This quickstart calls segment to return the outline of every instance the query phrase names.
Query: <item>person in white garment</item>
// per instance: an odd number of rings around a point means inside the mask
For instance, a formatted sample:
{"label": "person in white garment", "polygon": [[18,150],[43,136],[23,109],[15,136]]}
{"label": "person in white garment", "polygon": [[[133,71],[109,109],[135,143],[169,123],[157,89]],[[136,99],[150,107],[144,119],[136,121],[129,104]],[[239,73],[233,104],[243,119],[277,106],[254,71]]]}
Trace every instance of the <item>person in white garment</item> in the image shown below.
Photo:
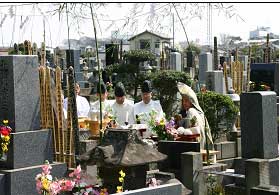
{"label": "person in white garment", "polygon": [[177,129],[179,135],[180,134],[200,134],[200,148],[203,149],[205,148],[206,140],[207,138],[209,144],[213,144],[210,127],[206,118],[203,111],[200,106],[196,95],[194,91],[190,87],[183,83],[179,82],[178,81],[177,86],[179,91],[182,97],[182,109],[185,113],[181,121],[179,121],[179,126],[182,126]]}
{"label": "person in white garment", "polygon": [[90,114],[89,114],[91,119],[94,120],[98,120],[100,116],[100,102],[99,99],[101,94],[101,99],[102,109],[103,115],[105,115],[109,113],[111,108],[111,106],[113,102],[113,100],[109,100],[107,99],[108,95],[107,89],[106,88],[106,84],[105,86],[104,82],[101,82],[100,90],[99,88],[99,84],[94,88],[92,88],[91,94],[94,94],[96,90],[96,95],[98,99],[98,100],[90,104]]}
{"label": "person in white garment", "polygon": [[[141,95],[142,101],[135,104],[134,107],[134,114],[135,120],[140,120],[141,125],[142,124],[147,124],[148,126],[148,122],[152,119],[150,119],[150,114],[152,111],[156,113],[155,116],[155,120],[160,121],[164,116],[162,108],[160,102],[157,100],[152,100],[152,89],[151,82],[147,80],[145,80],[142,85],[141,88],[142,95],[141,93]],[[148,127],[147,129],[144,133],[143,131],[143,138],[147,138],[154,134],[152,132]]]}
{"label": "person in white garment", "polygon": [[[88,117],[89,115],[90,107],[89,103],[86,98],[79,95],[80,93],[80,87],[78,83],[75,84],[76,100],[77,110],[77,114],[79,118],[84,117]],[[64,114],[65,118],[67,118],[67,112],[68,98],[65,98],[63,102],[63,106]]]}
{"label": "person in white garment", "polygon": [[124,126],[129,124],[133,124],[135,123],[133,115],[133,108],[134,104],[133,101],[129,100],[126,98],[126,94],[124,86],[121,82],[118,82],[115,87],[114,93],[115,95],[115,102],[112,104],[111,109],[112,109],[111,113],[115,118],[116,122],[118,126]]}

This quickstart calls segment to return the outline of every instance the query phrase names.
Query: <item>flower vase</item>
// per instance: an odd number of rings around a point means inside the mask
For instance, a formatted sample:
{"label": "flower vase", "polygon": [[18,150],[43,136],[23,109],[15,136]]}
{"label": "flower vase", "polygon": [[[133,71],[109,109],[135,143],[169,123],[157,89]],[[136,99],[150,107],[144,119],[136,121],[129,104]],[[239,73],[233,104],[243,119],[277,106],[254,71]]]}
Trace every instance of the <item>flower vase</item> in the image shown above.
{"label": "flower vase", "polygon": [[0,156],[0,161],[7,161],[7,153],[5,153],[3,152]]}

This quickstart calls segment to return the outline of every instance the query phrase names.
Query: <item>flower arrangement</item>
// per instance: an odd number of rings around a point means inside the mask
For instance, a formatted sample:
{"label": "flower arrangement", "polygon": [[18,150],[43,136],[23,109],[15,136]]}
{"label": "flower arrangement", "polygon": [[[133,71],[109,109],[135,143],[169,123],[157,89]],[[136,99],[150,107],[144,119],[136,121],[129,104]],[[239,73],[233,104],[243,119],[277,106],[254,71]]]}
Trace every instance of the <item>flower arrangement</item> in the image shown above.
{"label": "flower arrangement", "polygon": [[172,117],[170,121],[165,121],[167,120],[163,117],[159,119],[156,117],[157,113],[157,111],[153,110],[149,113],[148,112],[148,116],[144,115],[139,115],[141,116],[141,120],[143,120],[142,118],[147,121],[148,121],[148,125],[152,132],[154,132],[157,136],[159,141],[160,140],[174,140],[174,137],[176,137],[177,131],[175,128],[175,124],[174,117],[173,119]]}
{"label": "flower arrangement", "polygon": [[146,122],[153,133],[154,132],[157,136],[159,141],[160,140],[174,140],[174,137],[176,137],[177,131],[175,127],[175,122],[173,116],[168,122],[164,117],[160,118],[157,118],[157,111],[153,109],[151,112],[147,113],[140,113],[138,116],[138,120],[141,121],[139,120]]}
{"label": "flower arrangement", "polygon": [[3,120],[3,125],[0,125],[0,143],[1,147],[0,148],[0,160],[3,156],[3,155],[7,153],[8,151],[8,146],[10,142],[10,134],[12,130],[10,126],[8,126],[8,120]]}
{"label": "flower arrangement", "polygon": [[175,123],[174,118],[172,118],[168,121],[167,121],[163,118],[159,120],[161,121],[155,121],[154,125],[152,126],[151,130],[157,134],[159,140],[174,140],[177,134],[177,130],[175,128]]}
{"label": "flower arrangement", "polygon": [[42,167],[42,173],[38,174],[35,179],[36,179],[36,188],[38,193],[44,195],[57,195],[64,192],[70,192],[74,195],[108,195],[108,193],[106,189],[100,189],[99,191],[99,188],[92,185],[87,185],[87,184],[81,175],[81,169],[80,165],[71,173],[69,174],[69,178],[67,179],[64,178],[59,180],[57,179],[53,179],[52,174],[51,176],[51,171],[52,167],[47,160],[44,165]]}

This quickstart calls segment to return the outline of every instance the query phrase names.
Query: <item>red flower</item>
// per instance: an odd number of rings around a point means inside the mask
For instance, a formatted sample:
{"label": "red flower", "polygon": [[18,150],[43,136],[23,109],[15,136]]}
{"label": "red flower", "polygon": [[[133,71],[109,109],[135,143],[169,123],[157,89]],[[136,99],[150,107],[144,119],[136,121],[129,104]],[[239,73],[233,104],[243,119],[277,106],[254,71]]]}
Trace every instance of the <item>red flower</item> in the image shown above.
{"label": "red flower", "polygon": [[10,128],[6,126],[2,126],[0,129],[0,131],[1,135],[6,136],[10,135],[11,129]]}

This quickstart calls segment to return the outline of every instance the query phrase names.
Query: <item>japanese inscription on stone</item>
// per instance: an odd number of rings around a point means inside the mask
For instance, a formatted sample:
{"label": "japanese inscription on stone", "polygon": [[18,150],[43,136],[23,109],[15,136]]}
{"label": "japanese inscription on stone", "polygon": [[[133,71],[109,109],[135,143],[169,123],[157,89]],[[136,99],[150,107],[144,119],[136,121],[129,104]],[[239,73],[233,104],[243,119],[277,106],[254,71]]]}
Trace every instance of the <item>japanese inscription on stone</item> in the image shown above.
{"label": "japanese inscription on stone", "polygon": [[8,69],[7,64],[5,64],[4,60],[1,60],[0,63],[0,120],[8,119],[8,84]]}

